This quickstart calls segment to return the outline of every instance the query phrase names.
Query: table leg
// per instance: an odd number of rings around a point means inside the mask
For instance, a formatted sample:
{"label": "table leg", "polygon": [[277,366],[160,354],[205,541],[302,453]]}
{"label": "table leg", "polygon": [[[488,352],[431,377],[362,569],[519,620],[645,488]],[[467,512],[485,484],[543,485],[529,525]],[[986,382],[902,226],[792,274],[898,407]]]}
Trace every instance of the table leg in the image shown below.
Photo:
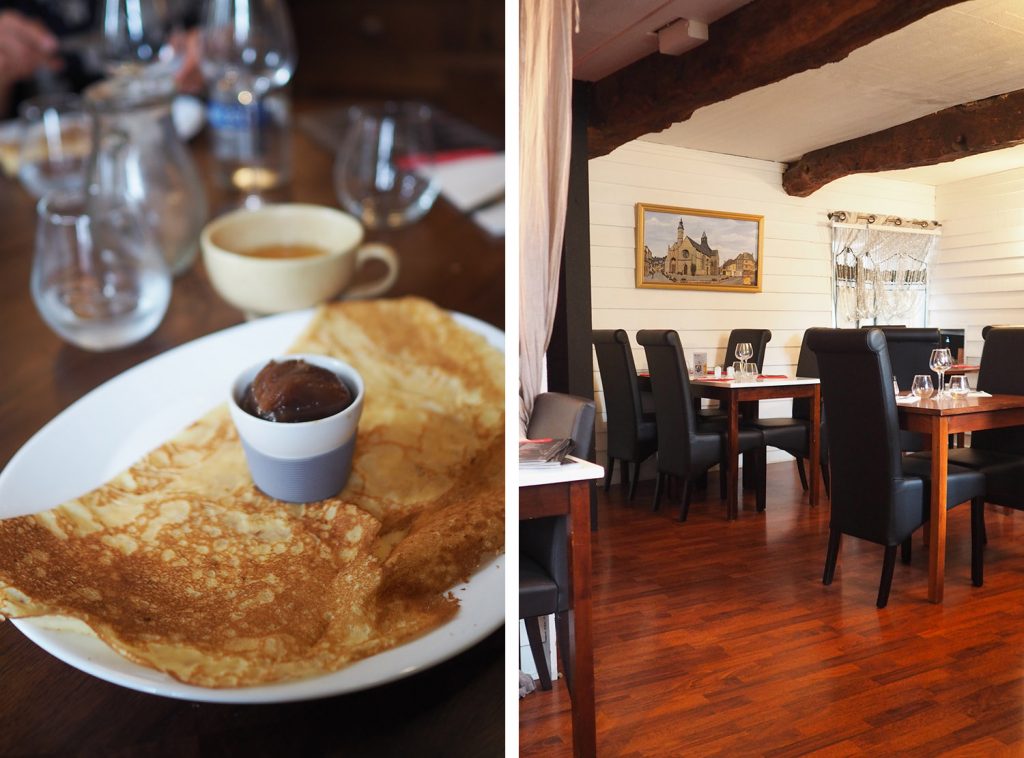
{"label": "table leg", "polygon": [[821,427],[820,418],[820,385],[814,385],[811,401],[810,427],[809,438],[809,473],[810,481],[809,502],[812,507],[819,504],[821,484],[820,456],[820,431]]}
{"label": "table leg", "polygon": [[929,538],[929,584],[928,599],[934,603],[941,603],[943,599],[944,583],[944,569],[946,534],[946,511],[948,456],[948,419],[936,415],[932,418],[931,441],[931,486]]}
{"label": "table leg", "polygon": [[591,543],[589,487],[586,481],[570,483],[570,499],[569,570],[572,605],[569,616],[569,654],[567,665],[573,668],[571,693],[572,703],[573,745],[574,756],[579,758],[596,756],[596,736],[592,620]]}
{"label": "table leg", "polygon": [[738,518],[738,511],[739,479],[738,475],[739,463],[739,405],[736,392],[730,392],[728,398],[728,416],[727,455],[728,468],[727,487],[727,516],[730,520]]}

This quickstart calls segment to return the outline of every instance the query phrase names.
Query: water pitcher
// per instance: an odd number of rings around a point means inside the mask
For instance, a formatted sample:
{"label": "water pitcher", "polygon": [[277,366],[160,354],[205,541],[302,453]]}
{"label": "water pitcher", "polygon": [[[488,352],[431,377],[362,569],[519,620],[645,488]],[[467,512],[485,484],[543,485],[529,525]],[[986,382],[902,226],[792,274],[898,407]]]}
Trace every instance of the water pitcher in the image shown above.
{"label": "water pitcher", "polygon": [[118,77],[91,86],[85,93],[87,105],[93,116],[93,149],[87,173],[90,211],[100,212],[107,208],[128,205],[139,212],[173,273],[177,275],[187,270],[197,255],[199,234],[207,216],[207,205],[204,191],[194,164],[176,132],[171,119],[171,104],[174,92],[170,80]]}

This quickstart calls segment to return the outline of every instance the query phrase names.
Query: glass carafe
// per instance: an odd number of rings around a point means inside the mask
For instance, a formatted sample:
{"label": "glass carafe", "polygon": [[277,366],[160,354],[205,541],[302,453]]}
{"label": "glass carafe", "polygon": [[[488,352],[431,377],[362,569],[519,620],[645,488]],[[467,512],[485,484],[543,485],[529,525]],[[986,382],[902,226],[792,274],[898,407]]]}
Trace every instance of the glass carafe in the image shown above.
{"label": "glass carafe", "polygon": [[98,83],[85,91],[86,103],[93,116],[93,149],[87,173],[90,211],[100,212],[107,208],[128,205],[139,212],[174,275],[182,274],[195,260],[200,232],[207,216],[206,197],[193,161],[176,133],[171,117],[171,107],[174,91],[170,81],[120,77]]}

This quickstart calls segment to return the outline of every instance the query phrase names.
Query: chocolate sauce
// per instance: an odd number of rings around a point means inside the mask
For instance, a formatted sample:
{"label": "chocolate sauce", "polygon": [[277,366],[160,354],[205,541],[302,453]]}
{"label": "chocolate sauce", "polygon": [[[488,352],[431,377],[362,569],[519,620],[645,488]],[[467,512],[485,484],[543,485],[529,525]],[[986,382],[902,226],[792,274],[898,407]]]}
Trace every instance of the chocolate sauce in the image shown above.
{"label": "chocolate sauce", "polygon": [[254,416],[276,422],[301,422],[315,420],[336,414],[349,406],[353,400],[352,392],[334,372],[300,360],[271,361],[259,372],[246,390],[240,404],[243,410]]}

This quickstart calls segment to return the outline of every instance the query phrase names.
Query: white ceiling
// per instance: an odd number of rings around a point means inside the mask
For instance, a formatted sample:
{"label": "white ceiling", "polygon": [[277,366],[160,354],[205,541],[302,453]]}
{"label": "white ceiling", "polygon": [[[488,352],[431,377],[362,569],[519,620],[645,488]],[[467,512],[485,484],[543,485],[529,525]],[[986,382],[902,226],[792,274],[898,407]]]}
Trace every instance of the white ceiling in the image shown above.
{"label": "white ceiling", "polygon": [[[1024,88],[1024,2],[1020,0],[973,0],[937,12],[905,28],[852,52],[847,58],[697,110],[690,119],[640,139],[658,143],[787,163],[810,151],[900,124],[957,104]],[[893,178],[936,185],[1024,166],[1024,151],[1017,147],[940,165],[884,174]],[[589,67],[600,50],[598,26],[608,28],[617,7],[619,28],[630,27],[624,15],[637,16],[637,5],[649,16],[664,0],[633,4],[603,0],[581,0],[580,38],[592,15],[599,13],[583,48],[578,41],[574,57],[589,56],[583,63]],[[722,15],[745,3],[709,0],[699,3],[704,13]]]}
{"label": "white ceiling", "polygon": [[709,24],[752,0],[579,0],[580,12],[580,29],[574,40],[574,78],[584,81],[595,81],[641,58],[658,50],[657,30],[679,19],[687,19]]}

